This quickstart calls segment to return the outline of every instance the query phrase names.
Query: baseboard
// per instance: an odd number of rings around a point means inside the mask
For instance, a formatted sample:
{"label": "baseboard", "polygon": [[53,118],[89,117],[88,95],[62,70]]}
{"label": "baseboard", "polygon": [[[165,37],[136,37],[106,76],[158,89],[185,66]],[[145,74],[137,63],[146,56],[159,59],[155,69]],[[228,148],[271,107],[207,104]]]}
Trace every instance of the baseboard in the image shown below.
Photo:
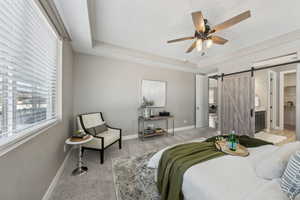
{"label": "baseboard", "polygon": [[122,136],[122,140],[129,140],[138,138],[139,137],[135,134],[131,134],[131,135]]}
{"label": "baseboard", "polygon": [[[188,130],[195,128],[195,125],[190,125],[192,126],[179,127],[174,129],[174,133],[175,132],[181,131]],[[138,135],[136,134],[130,134],[132,135],[123,136],[122,139],[125,140],[129,140],[138,138]],[[172,129],[168,129],[169,132],[172,132]]]}
{"label": "baseboard", "polygon": [[66,155],[64,160],[57,172],[55,176],[51,182],[51,183],[48,188],[42,199],[42,200],[46,200],[50,199],[52,193],[54,189],[57,184],[59,179],[61,176],[65,166],[67,162],[73,148],[72,148],[68,151],[67,155]]}
{"label": "baseboard", "polygon": [[[195,125],[190,125],[192,126],[187,126],[175,128],[174,131],[175,132],[181,131],[188,130],[195,128]],[[172,130],[173,129],[169,129],[167,130],[171,132]]]}

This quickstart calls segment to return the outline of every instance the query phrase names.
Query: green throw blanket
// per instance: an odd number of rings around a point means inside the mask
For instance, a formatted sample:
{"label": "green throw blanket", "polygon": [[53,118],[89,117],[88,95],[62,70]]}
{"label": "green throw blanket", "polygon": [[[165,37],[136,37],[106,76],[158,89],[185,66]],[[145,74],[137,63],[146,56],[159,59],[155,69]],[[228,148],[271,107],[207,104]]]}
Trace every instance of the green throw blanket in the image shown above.
{"label": "green throw blanket", "polygon": [[[183,200],[183,195],[181,191],[184,173],[191,167],[196,164],[225,155],[225,154],[217,149],[214,144],[216,137],[212,137],[203,142],[196,142],[178,145],[171,148],[165,151],[160,159],[157,176],[157,184],[159,192],[161,195],[161,200]],[[251,138],[247,136],[239,136],[238,138],[241,145],[248,147],[256,147],[264,145],[272,144],[258,139]]]}

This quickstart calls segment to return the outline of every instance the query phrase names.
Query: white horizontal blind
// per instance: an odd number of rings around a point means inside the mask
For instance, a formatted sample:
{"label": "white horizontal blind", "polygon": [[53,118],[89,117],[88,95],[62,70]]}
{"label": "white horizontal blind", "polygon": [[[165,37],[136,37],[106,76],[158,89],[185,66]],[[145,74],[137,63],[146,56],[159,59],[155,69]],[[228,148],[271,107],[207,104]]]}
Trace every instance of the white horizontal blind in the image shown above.
{"label": "white horizontal blind", "polygon": [[29,128],[33,128],[57,117],[56,95],[57,77],[58,49],[58,40],[56,36],[33,0],[1,0],[0,3],[0,137],[5,137],[17,134]]}

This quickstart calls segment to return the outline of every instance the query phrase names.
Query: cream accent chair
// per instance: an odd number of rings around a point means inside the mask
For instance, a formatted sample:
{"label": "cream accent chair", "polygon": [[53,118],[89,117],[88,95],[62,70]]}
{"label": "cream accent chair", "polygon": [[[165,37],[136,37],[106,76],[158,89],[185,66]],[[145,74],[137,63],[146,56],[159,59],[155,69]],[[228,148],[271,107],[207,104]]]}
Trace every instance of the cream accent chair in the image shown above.
{"label": "cream accent chair", "polygon": [[[87,134],[93,135],[94,139],[89,142],[82,145],[82,153],[84,153],[84,150],[87,149],[100,151],[100,163],[103,164],[104,160],[104,150],[110,146],[117,142],[119,142],[119,149],[123,148],[122,147],[122,130],[120,129],[111,127],[106,124],[103,118],[103,116],[101,112],[94,112],[96,113],[91,113],[81,114],[77,117],[77,121],[78,129],[81,130]],[[103,124],[107,127],[107,131],[101,133],[96,135],[91,133],[90,130],[91,130],[98,126],[103,125]]]}

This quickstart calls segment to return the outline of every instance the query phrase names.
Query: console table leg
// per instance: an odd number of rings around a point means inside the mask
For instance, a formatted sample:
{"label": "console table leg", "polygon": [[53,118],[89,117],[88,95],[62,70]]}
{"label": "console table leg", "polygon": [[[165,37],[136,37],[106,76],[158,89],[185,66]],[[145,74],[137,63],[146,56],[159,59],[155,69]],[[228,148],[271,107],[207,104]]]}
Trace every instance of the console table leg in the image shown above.
{"label": "console table leg", "polygon": [[169,136],[169,122],[167,118],[166,120],[166,128],[167,136]]}
{"label": "console table leg", "polygon": [[173,130],[173,137],[175,135],[174,124],[174,119],[173,117],[173,122],[172,120],[173,124],[172,122]]}
{"label": "console table leg", "polygon": [[142,141],[144,141],[145,132],[143,131],[145,131],[144,122],[143,120],[142,125]]}

